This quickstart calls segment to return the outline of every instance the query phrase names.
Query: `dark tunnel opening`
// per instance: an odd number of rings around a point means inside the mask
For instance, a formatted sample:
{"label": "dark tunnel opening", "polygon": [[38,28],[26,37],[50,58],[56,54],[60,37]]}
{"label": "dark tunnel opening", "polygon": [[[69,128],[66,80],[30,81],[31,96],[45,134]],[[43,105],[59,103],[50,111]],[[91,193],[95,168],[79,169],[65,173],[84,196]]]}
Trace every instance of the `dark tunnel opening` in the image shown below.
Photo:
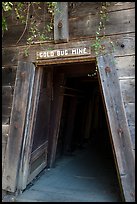
{"label": "dark tunnel opening", "polygon": [[[120,188],[118,180],[114,158],[112,142],[110,137],[109,132],[107,121],[105,113],[105,109],[97,76],[93,76],[85,74],[87,76],[70,77],[66,77],[66,82],[64,88],[64,99],[60,127],[57,145],[56,156],[56,164],[58,165],[62,158],[73,157],[75,161],[76,155],[86,155],[82,160],[82,156],[80,160],[74,163],[80,168],[85,168],[84,173],[85,177],[89,177],[96,172],[98,172],[96,176],[100,174],[102,178],[102,186],[104,182],[111,186],[112,190],[116,195],[121,202]],[[108,188],[110,188],[106,186],[106,193]],[[106,185],[105,183],[104,185],[104,191]]]}
{"label": "dark tunnel opening", "polygon": [[105,113],[99,86],[98,79],[94,80],[87,77],[68,77],[66,81],[64,96],[64,100],[61,119],[60,130],[58,140],[57,152],[57,156],[65,154],[70,154],[76,150],[82,148],[87,145],[85,144],[91,143],[94,147],[99,148],[99,151],[103,150],[106,151],[109,156],[113,159],[112,147],[111,146],[108,128]]}

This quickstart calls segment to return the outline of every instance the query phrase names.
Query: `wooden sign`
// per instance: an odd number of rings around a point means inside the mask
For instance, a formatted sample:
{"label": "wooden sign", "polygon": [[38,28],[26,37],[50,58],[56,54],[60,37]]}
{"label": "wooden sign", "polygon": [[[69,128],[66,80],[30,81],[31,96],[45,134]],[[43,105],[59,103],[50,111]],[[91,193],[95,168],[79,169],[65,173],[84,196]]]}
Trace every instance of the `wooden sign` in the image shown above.
{"label": "wooden sign", "polygon": [[81,47],[79,48],[71,48],[65,49],[49,50],[41,51],[36,53],[36,59],[49,59],[53,58],[72,57],[77,56],[90,55],[91,53],[91,48],[89,47]]}

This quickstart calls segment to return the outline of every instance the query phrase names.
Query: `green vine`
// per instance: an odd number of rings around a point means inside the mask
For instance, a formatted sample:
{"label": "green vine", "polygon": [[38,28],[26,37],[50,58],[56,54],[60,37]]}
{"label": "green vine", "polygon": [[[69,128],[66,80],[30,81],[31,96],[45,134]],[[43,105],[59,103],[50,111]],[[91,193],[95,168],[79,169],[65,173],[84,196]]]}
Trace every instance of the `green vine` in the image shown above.
{"label": "green vine", "polygon": [[8,30],[6,19],[4,15],[5,12],[8,12],[12,10],[13,4],[12,2],[2,2],[2,32],[6,31],[7,30]]}
{"label": "green vine", "polygon": [[[8,15],[13,15],[17,22],[18,23],[20,23],[24,25],[24,29],[21,35],[17,41],[16,44],[20,42],[26,32],[28,36],[26,42],[27,46],[24,51],[25,56],[28,56],[29,52],[28,53],[30,45],[37,41],[39,42],[47,40],[51,40],[51,36],[50,38],[49,35],[52,31],[53,30],[54,12],[55,11],[57,2],[2,2],[2,35],[4,35],[4,32],[8,30],[8,24],[6,19]],[[44,13],[43,15],[44,19],[40,18],[42,16],[37,13],[44,9]],[[45,15],[49,15],[48,21],[46,23],[42,20],[46,19]],[[40,28],[41,24],[41,22],[44,22],[43,24],[44,24],[42,28]]]}
{"label": "green vine", "polygon": [[109,21],[108,9],[110,5],[110,2],[101,2],[101,5],[99,13],[99,18],[100,16],[99,23],[98,28],[97,28],[95,41],[92,45],[93,48],[95,52],[96,57],[97,56],[101,54],[105,53],[106,49],[106,45],[102,42],[105,42],[106,38],[109,44],[109,48],[111,47],[114,51],[114,45],[112,41],[109,37],[106,36],[106,22]]}
{"label": "green vine", "polygon": [[[51,40],[51,36],[50,38],[49,35],[52,31],[53,30],[54,12],[56,8],[57,2],[2,2],[2,31],[4,36],[4,32],[8,30],[8,26],[6,20],[6,15],[11,15],[15,16],[17,23],[20,23],[24,25],[24,29],[21,35],[17,41],[16,44],[18,44],[21,40],[26,32],[27,32],[28,37],[26,42],[27,46],[24,51],[25,56],[28,56],[29,52],[29,48],[33,43],[37,41],[40,43],[47,40]],[[108,41],[109,39],[109,44],[114,48],[113,43],[110,38],[107,37],[105,31],[106,27],[106,23],[109,19],[108,18],[108,10],[110,3],[111,2],[101,2],[101,4],[99,12],[99,23],[98,27],[96,31],[96,36],[95,41],[92,45],[96,55],[97,56],[101,53],[105,52],[105,46],[102,42],[107,38]],[[44,14],[42,15],[49,15],[48,22],[45,22],[41,30],[40,26],[43,19],[41,19],[41,15],[37,14],[44,9]],[[47,17],[42,16],[46,19]]]}
{"label": "green vine", "polygon": [[[101,2],[101,6],[99,12],[99,24],[97,29],[96,32],[95,42],[91,45],[95,53],[96,57],[100,55],[104,54],[109,50],[111,52],[115,51],[114,50],[114,46],[113,41],[109,38],[111,37],[106,36],[106,22],[109,21],[109,14],[108,9],[111,3],[109,2]],[[91,77],[96,77],[98,71],[98,67],[96,63],[96,67],[94,71],[88,76]]]}

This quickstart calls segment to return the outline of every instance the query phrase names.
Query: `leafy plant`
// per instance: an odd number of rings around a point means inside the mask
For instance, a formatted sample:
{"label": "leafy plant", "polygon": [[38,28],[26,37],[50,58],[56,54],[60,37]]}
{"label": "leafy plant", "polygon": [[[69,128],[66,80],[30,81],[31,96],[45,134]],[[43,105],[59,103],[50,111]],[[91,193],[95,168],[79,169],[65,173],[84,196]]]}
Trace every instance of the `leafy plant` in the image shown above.
{"label": "leafy plant", "polygon": [[[53,23],[54,15],[54,11],[56,7],[57,2],[2,2],[2,28],[3,34],[4,36],[4,32],[8,30],[8,25],[5,17],[7,13],[12,12],[15,14],[17,22],[24,24],[24,29],[20,37],[17,42],[17,45],[21,39],[24,35],[25,32],[28,31],[28,35],[27,44],[29,44],[33,42],[33,40],[37,38],[37,40],[42,41],[47,39],[46,32],[47,30],[48,34],[50,32],[53,30]],[[43,28],[46,30],[44,30],[45,32],[41,32],[38,26],[40,25],[35,21],[39,21],[36,19],[44,20],[42,19],[40,19],[40,17],[36,11],[42,9],[43,4],[47,6],[47,12],[49,13],[50,17],[50,22],[47,22],[47,25]],[[37,19],[35,18],[33,17],[32,13],[34,13],[37,18]]]}
{"label": "leafy plant", "polygon": [[2,2],[2,31],[5,32],[3,31],[8,30],[6,19],[3,15],[4,12],[8,12],[12,10],[13,4],[12,2]]}
{"label": "leafy plant", "polygon": [[100,54],[105,53],[106,48],[106,44],[102,43],[105,42],[107,39],[107,42],[110,44],[109,48],[110,47],[114,49],[114,45],[111,39],[107,37],[105,32],[106,28],[106,22],[109,21],[108,14],[108,7],[110,6],[110,2],[101,2],[101,8],[100,6],[99,16],[100,18],[98,28],[97,28],[95,41],[92,45],[93,48],[95,52],[95,53],[97,57],[100,53],[102,53]]}

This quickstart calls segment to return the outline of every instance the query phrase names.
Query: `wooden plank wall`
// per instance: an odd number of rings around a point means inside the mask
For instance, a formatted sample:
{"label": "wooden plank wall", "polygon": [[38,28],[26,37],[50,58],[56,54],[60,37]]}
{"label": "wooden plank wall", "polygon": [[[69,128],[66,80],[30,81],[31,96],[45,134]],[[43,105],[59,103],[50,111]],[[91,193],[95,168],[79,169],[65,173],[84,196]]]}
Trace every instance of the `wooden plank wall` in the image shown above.
{"label": "wooden plank wall", "polygon": [[9,130],[10,118],[12,105],[13,95],[14,87],[16,72],[16,66],[9,66],[7,67],[3,67],[2,70],[2,168],[3,170],[3,165],[5,154],[6,147],[8,135]]}
{"label": "wooden plank wall", "polygon": [[[119,78],[122,95],[129,127],[132,139],[133,145],[133,151],[135,147],[134,143],[135,139],[135,92],[134,94],[135,86],[135,2],[111,2],[111,6],[109,8],[109,20],[106,26],[106,34],[110,36],[115,46],[115,58],[118,65],[118,70],[117,70]],[[25,25],[18,24],[15,19],[14,15],[7,17],[7,19],[10,23],[9,31],[5,32],[4,36],[2,40],[3,44],[3,48],[2,50],[3,54],[2,61],[2,124],[3,133],[2,135],[3,159],[4,163],[4,155],[8,133],[9,126],[10,122],[10,113],[11,111],[14,87],[17,64],[19,58],[25,61],[29,61],[34,60],[35,57],[34,52],[37,48],[42,49],[48,46],[53,48],[59,48],[60,45],[54,45],[51,40],[44,43],[42,48],[37,44],[32,46],[32,52],[28,58],[24,57],[23,50],[25,49],[25,45],[28,33],[26,31],[23,37],[17,45],[16,43],[23,31]],[[69,45],[72,47],[76,45],[78,41],[83,42],[87,42],[88,45],[94,41],[96,29],[99,22],[98,16],[99,2],[73,2],[77,5],[69,5],[69,36],[70,40]],[[37,23],[40,23],[39,29],[43,28],[44,19],[49,18],[49,15],[45,15],[43,11],[38,11],[41,16],[41,20],[39,19]],[[65,42],[62,46],[66,47]],[[53,32],[49,35],[53,36]]]}

